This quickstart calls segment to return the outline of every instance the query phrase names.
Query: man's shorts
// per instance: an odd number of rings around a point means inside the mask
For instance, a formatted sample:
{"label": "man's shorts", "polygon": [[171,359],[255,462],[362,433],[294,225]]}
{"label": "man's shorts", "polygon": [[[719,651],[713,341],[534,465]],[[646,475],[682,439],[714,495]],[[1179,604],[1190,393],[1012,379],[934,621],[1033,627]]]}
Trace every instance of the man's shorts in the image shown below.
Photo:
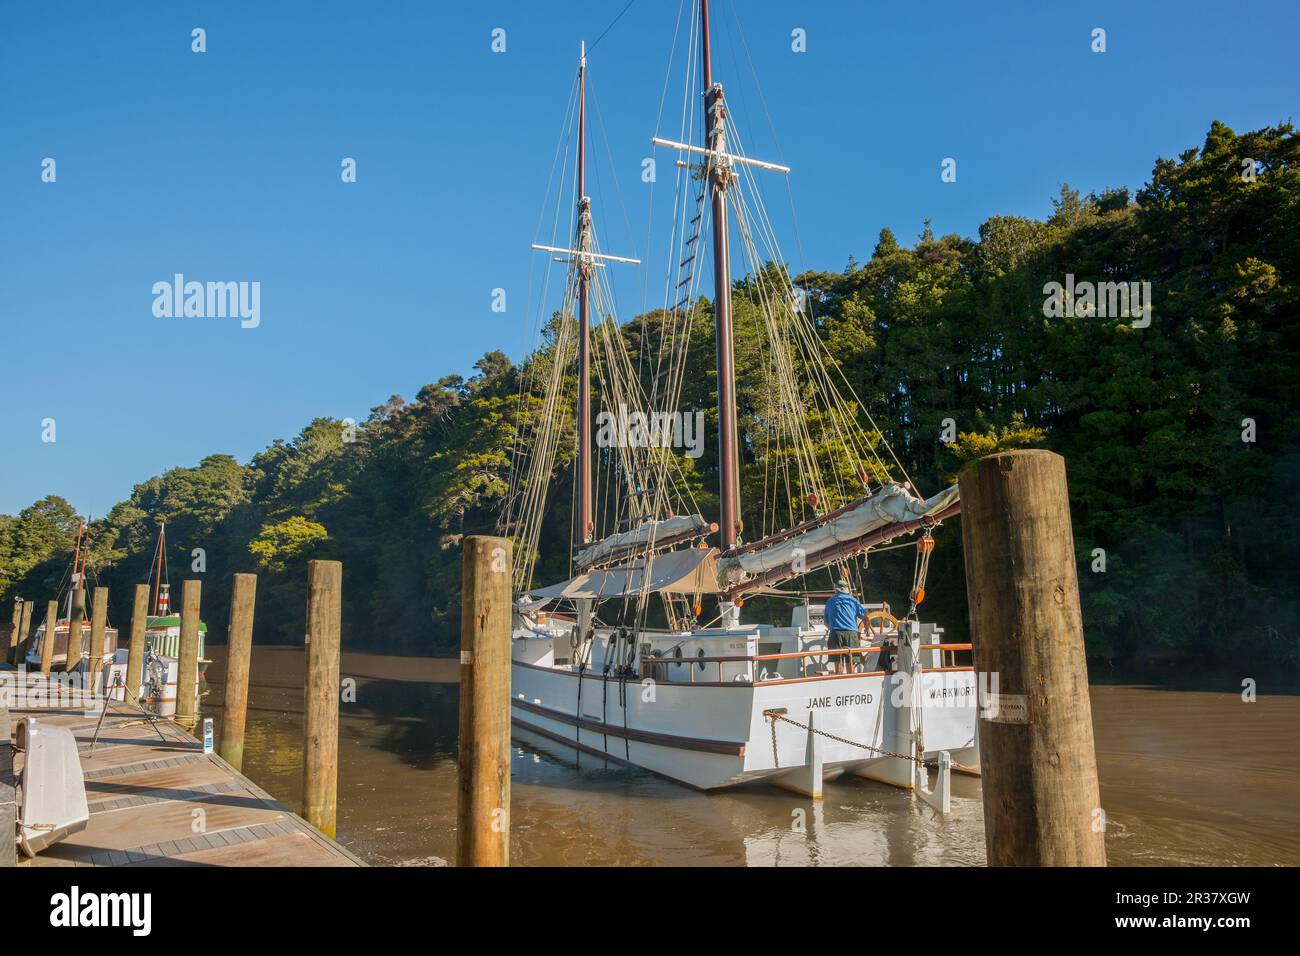
{"label": "man's shorts", "polygon": [[859,636],[856,630],[834,629],[829,632],[828,648],[835,649],[857,648],[859,645]]}

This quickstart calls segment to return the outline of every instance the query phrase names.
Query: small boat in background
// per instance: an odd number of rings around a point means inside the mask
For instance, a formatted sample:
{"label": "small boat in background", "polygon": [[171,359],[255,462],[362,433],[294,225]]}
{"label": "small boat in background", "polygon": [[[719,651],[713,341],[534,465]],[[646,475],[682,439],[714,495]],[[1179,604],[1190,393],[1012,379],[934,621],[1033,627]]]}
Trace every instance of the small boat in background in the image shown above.
{"label": "small boat in background", "polygon": [[[152,612],[146,619],[146,646],[162,657],[179,658],[181,614],[171,612],[170,603],[169,584],[163,580],[155,583]],[[201,618],[198,625],[199,645],[199,674],[203,673],[210,661],[204,657],[207,627]],[[166,578],[165,562],[158,576]],[[154,576],[151,571],[151,584]]]}
{"label": "small boat in background", "polygon": [[[53,640],[52,666],[60,671],[66,669],[74,592],[83,585],[85,574],[85,557],[82,548],[85,522],[80,522],[73,555],[63,615],[55,622]],[[40,668],[47,625],[43,622],[37,629],[31,642],[25,661],[29,667]],[[111,660],[117,645],[118,630],[106,625],[104,631],[103,660]],[[81,659],[88,662],[92,621],[87,617],[82,623],[80,637]]]}
{"label": "small boat in background", "polygon": [[[181,614],[172,613],[166,554],[165,524],[160,524],[158,539],[148,579],[151,591],[151,613],[146,617],[145,650],[140,673],[128,681],[129,647],[119,648],[113,656],[107,683],[111,697],[116,700],[128,700],[163,716],[175,715],[176,710],[180,646]],[[210,661],[204,656],[207,626],[201,619],[198,624],[198,669],[194,679],[201,685],[203,675]]]}
{"label": "small boat in background", "polygon": [[[135,704],[163,716],[175,714],[181,622],[180,615],[171,613],[166,552],[165,525],[161,525],[149,574],[151,613],[146,617],[145,649],[140,672],[133,685],[127,678],[129,646],[119,645],[117,629],[105,626],[103,656],[107,669],[103,684],[111,698]],[[52,669],[65,672],[73,593],[84,579],[83,525],[79,530],[74,552],[64,616],[55,623]],[[46,628],[43,623],[37,630],[25,661],[30,669],[40,669]],[[198,626],[199,661],[196,679],[201,682],[203,673],[210,661],[204,657],[207,625],[201,619]],[[82,669],[88,666],[91,620],[82,623]]]}
{"label": "small boat in background", "polygon": [[[52,665],[55,669],[62,670],[66,668],[68,642],[71,623],[69,618],[64,617],[57,620],[54,631],[54,649],[51,657]],[[29,667],[39,668],[41,664],[41,648],[44,641],[46,627],[43,622],[36,630],[26,660]],[[117,644],[118,633],[115,628],[106,627],[104,631],[104,645],[103,656],[106,661],[113,657]],[[91,620],[84,620],[81,629],[81,654],[83,661],[88,659],[92,624]]]}
{"label": "small boat in background", "polygon": [[[180,614],[168,614],[168,585],[164,583],[158,586],[153,615],[148,615],[145,634],[146,645],[142,671],[139,677],[138,703],[164,716],[174,715],[176,706],[177,671],[179,659],[181,620]],[[121,648],[115,653],[108,681],[114,699],[123,700],[125,696],[126,673],[129,657],[129,648]],[[204,657],[207,627],[201,619],[198,626],[199,651],[198,680],[200,684],[210,660]],[[121,686],[117,683],[120,674]]]}

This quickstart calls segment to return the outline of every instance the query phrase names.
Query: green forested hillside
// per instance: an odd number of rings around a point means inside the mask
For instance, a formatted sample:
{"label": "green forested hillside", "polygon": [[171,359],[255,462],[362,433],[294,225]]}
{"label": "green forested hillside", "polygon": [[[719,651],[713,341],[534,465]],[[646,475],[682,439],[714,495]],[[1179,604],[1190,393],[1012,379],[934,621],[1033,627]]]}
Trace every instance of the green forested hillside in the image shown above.
{"label": "green forested hillside", "polygon": [[[955,476],[963,461],[999,448],[1041,445],[1063,453],[1068,463],[1088,646],[1095,661],[1121,663],[1163,647],[1214,660],[1237,650],[1263,662],[1300,664],[1297,600],[1300,560],[1300,449],[1296,414],[1300,350],[1300,145],[1290,124],[1239,135],[1216,122],[1202,147],[1157,162],[1146,187],[1083,197],[1063,186],[1049,220],[995,216],[972,238],[923,234],[908,248],[884,230],[863,262],[799,276],[826,342],[921,489],[931,493]],[[192,548],[206,553],[204,616],[221,635],[230,572],[260,569],[258,640],[301,639],[306,559],[328,555],[345,561],[345,634],[351,642],[410,654],[446,650],[456,643],[459,535],[492,530],[506,479],[522,370],[491,352],[468,380],[453,375],[426,386],[409,403],[395,396],[355,427],[319,418],[290,441],[277,441],[245,465],[222,453],[146,481],[90,529],[89,570],[110,586],[117,622],[125,624],[132,584],[146,575],[158,518],[167,520],[173,583],[190,575]],[[49,497],[0,522],[0,594],[47,601],[65,573],[77,521],[65,501]],[[1046,316],[1044,285],[1074,280],[1151,282],[1151,325],[1137,329],[1129,318]],[[706,412],[706,453],[689,469],[706,510],[714,507],[715,462],[711,323],[697,321],[685,405]],[[961,635],[966,611],[957,526],[942,530],[924,615]],[[737,363],[742,431],[754,431],[763,337],[744,282],[737,284]],[[557,474],[539,578],[566,568],[572,484]],[[902,605],[910,579],[911,554],[874,557],[867,577],[877,594]],[[662,314],[651,312],[623,327],[631,349],[652,343]],[[760,483],[763,465],[752,446],[746,448],[745,487]],[[1104,550],[1105,572],[1094,571],[1096,548]],[[941,441],[949,418],[957,440]],[[545,347],[527,361],[547,361]]]}

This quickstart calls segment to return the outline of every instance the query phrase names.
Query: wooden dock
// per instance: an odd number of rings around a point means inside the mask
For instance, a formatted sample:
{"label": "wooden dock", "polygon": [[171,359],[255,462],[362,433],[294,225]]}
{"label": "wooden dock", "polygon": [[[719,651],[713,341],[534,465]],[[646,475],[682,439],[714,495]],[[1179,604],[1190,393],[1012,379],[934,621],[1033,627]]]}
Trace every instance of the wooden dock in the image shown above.
{"label": "wooden dock", "polygon": [[[21,718],[30,717],[70,729],[77,739],[90,813],[89,826],[19,865],[39,867],[64,866],[361,866],[362,861],[301,819],[214,753],[205,753],[202,744],[169,719],[148,720],[139,709],[112,700],[104,717],[65,699],[47,707],[31,697],[50,682],[38,674],[20,675],[0,664],[0,682],[26,689],[26,696],[14,700],[9,709],[11,736]],[[21,775],[24,755],[15,752],[14,777]]]}

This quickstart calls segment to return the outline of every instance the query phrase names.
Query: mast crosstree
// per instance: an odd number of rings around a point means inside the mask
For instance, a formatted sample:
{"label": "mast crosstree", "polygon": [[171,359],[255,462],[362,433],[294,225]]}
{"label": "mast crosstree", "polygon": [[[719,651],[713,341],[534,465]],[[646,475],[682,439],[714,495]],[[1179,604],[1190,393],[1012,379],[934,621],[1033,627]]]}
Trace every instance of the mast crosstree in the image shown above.
{"label": "mast crosstree", "polygon": [[704,148],[653,137],[651,143],[706,157],[702,170],[710,189],[714,275],[714,299],[719,437],[719,483],[721,548],[724,553],[735,547],[743,530],[740,514],[739,454],[728,228],[728,188],[734,179],[733,164],[738,163],[772,171],[788,173],[789,167],[749,159],[730,153],[727,148],[727,110],[722,84],[712,80],[709,0],[700,0],[701,22],[701,65],[704,90]]}
{"label": "mast crosstree", "polygon": [[639,259],[600,254],[593,251],[593,224],[590,199],[586,189],[585,133],[586,46],[582,42],[579,63],[579,104],[577,130],[577,223],[574,247],[569,249],[533,244],[535,250],[564,254],[556,260],[567,263],[578,272],[578,379],[577,424],[578,436],[576,544],[588,544],[593,541],[595,529],[592,473],[593,457],[591,399],[591,335],[589,285],[593,268],[603,268],[602,260],[639,265]]}

